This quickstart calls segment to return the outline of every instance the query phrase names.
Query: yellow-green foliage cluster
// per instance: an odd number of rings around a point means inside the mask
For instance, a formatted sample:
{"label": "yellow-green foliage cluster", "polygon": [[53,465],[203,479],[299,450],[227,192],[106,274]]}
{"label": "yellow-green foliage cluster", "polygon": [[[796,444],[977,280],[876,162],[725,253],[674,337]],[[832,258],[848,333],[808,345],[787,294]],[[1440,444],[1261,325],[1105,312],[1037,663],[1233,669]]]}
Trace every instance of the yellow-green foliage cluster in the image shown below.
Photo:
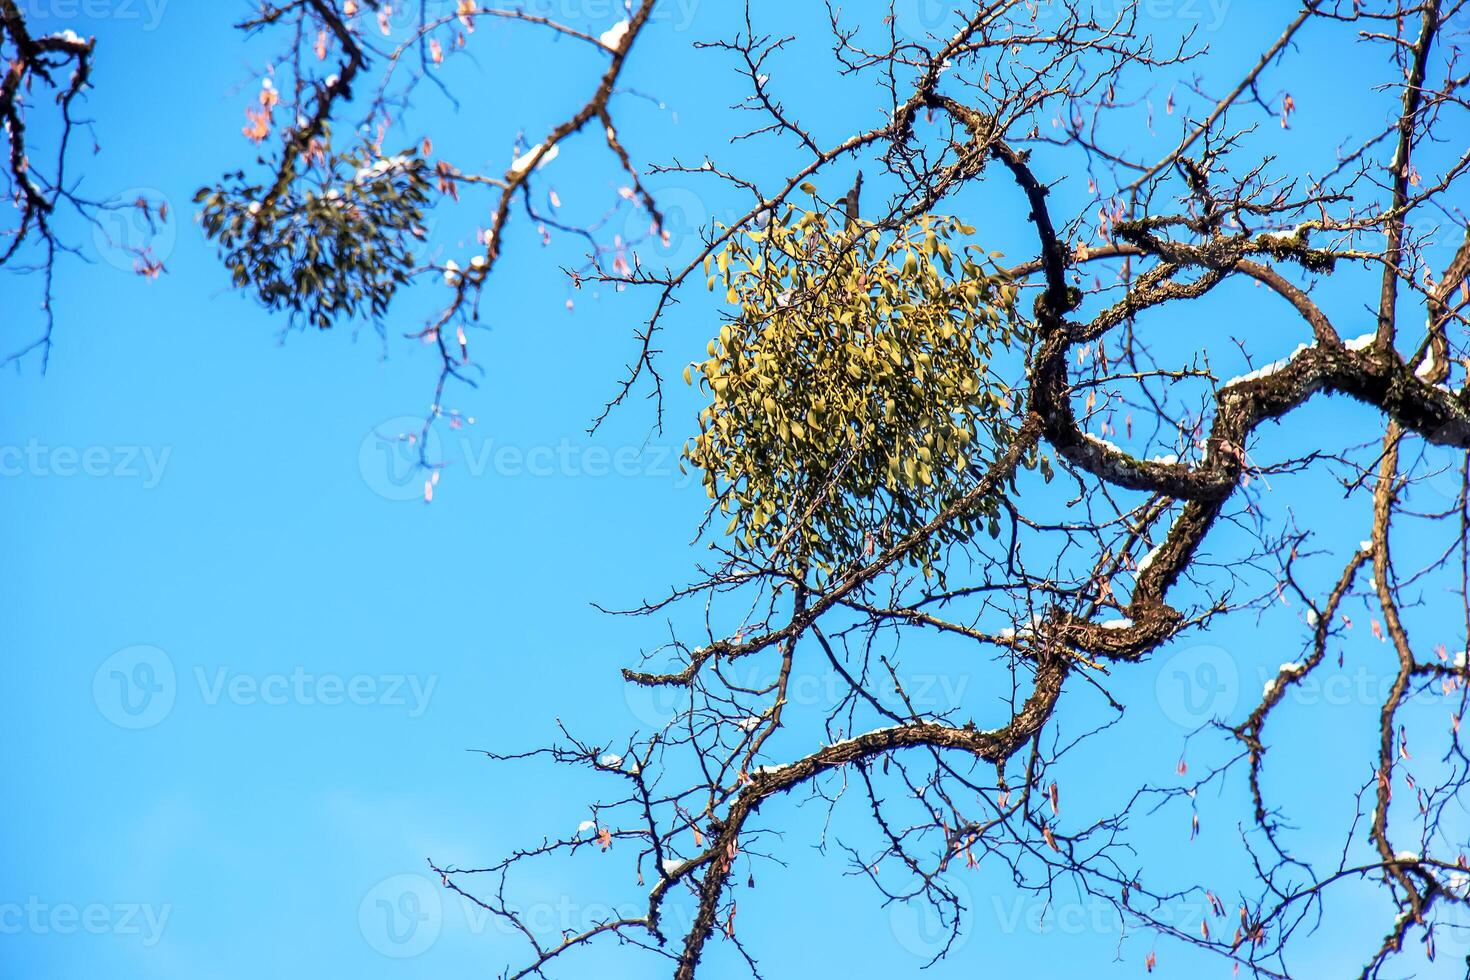
{"label": "yellow-green foliage cluster", "polygon": [[[737,235],[706,264],[711,288],[722,282],[735,313],[708,347],[709,358],[686,371],[686,380],[706,386],[713,399],[699,417],[699,436],[686,450],[741,546],[788,567],[830,576],[925,523],[971,484],[968,472],[1009,439],[1010,390],[992,370],[991,359],[1023,330],[1012,313],[1017,291],[979,247],[950,242],[975,232],[954,218],[929,216],[891,233],[824,214],[790,209],[759,230]],[[907,556],[929,574],[945,545],[973,534],[976,521],[968,519],[943,528]],[[975,514],[994,526],[995,502],[990,500]]]}

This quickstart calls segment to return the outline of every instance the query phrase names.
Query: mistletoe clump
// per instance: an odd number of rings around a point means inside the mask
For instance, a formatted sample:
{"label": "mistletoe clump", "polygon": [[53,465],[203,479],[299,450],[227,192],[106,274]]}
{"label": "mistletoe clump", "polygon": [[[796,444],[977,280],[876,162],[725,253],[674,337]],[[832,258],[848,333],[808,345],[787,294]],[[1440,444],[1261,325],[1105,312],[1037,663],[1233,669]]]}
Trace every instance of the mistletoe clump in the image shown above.
{"label": "mistletoe clump", "polygon": [[[707,387],[713,401],[700,414],[698,437],[685,449],[739,544],[795,571],[830,576],[928,522],[973,484],[969,469],[1010,441],[1010,388],[992,367],[992,359],[1025,332],[1014,313],[1017,288],[976,245],[950,246],[954,236],[972,236],[975,230],[950,217],[926,216],[887,234],[865,223],[790,209],[759,230],[737,236],[707,262],[711,288],[722,281],[736,313],[708,346],[708,359],[690,366],[685,378]],[[930,575],[944,546],[969,537],[982,518],[995,530],[996,501],[990,498],[919,542],[905,557]]]}
{"label": "mistletoe clump", "polygon": [[302,189],[295,180],[279,191],[245,183],[243,173],[234,174],[229,184],[201,190],[194,200],[203,204],[202,223],[207,236],[218,241],[236,287],[253,289],[266,308],[287,311],[322,329],[364,311],[373,316],[383,315],[398,287],[407,282],[414,267],[413,245],[424,238],[423,217],[431,186],[429,166],[413,154],[380,159],[367,150],[319,160],[322,179],[315,186]]}

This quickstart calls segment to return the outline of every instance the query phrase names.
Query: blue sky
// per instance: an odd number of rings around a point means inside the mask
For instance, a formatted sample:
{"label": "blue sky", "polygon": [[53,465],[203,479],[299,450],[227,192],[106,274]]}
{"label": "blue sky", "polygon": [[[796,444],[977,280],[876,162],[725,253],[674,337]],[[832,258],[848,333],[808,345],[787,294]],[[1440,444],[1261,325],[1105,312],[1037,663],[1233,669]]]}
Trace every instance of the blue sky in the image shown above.
{"label": "blue sky", "polygon": [[[706,497],[674,464],[696,404],[676,383],[664,434],[650,434],[651,408],[636,401],[591,438],[583,430],[612,391],[648,296],[581,292],[571,313],[559,264],[576,258],[569,243],[545,252],[521,220],[491,287],[487,331],[473,340],[484,384],[447,400],[477,422],[439,435],[449,466],[430,507],[381,441],[427,407],[435,361],[406,339],[438,297],[430,284],[401,296],[386,345],[369,330],[300,335],[235,293],[193,220],[192,191],[253,156],[238,130],[265,50],[231,31],[244,3],[30,0],[39,27],[98,37],[96,87],[87,100],[102,152],[80,160],[90,194],[165,198],[179,217],[158,245],[169,273],[151,283],[80,227],[86,258],[63,263],[50,371],[30,362],[0,377],[0,550],[0,777],[8,788],[0,805],[0,976],[38,980],[84,976],[218,980],[266,975],[392,978],[494,975],[522,951],[500,928],[432,887],[424,859],[472,867],[581,822],[596,783],[569,773],[493,766],[468,750],[528,748],[549,738],[559,717],[596,742],[660,721],[659,705],[622,687],[617,670],[666,637],[663,622],[602,616],[590,604],[629,605],[688,577],[701,546],[689,546]],[[771,975],[909,976],[933,951],[933,923],[915,909],[881,909],[835,851],[813,850],[823,813],[785,801],[789,867],[757,867],[758,889],[740,897],[740,927]],[[1075,805],[1104,804],[1135,771],[1166,781],[1200,709],[1181,694],[1202,677],[1220,678],[1211,707],[1245,706],[1274,665],[1297,656],[1303,636],[1296,609],[1225,625],[1117,681],[1143,705],[1076,774]],[[727,5],[690,0],[655,20],[627,82],[663,102],[620,98],[619,131],[638,159],[718,157],[771,178],[783,160],[751,145],[726,147],[736,93],[722,63],[688,44],[733,29]],[[581,53],[502,26],[482,27],[477,61],[452,67],[470,95],[458,112],[426,94],[418,124],[449,158],[504,166],[518,128],[534,140],[580,99],[595,64]],[[1137,976],[1151,943],[1084,899],[1052,911],[1010,892],[998,867],[959,877],[979,910],[954,956],[932,969],[935,976]],[[639,895],[592,856],[518,880],[531,917],[553,933]],[[1367,740],[1377,645],[1360,635],[1343,684],[1282,722],[1312,745],[1339,729]],[[828,139],[873,121],[876,102],[832,101],[831,60],[787,58],[776,80]],[[1293,77],[1300,120],[1275,148],[1288,158],[1356,117],[1376,125],[1381,105],[1340,103],[1326,69]],[[1193,845],[1180,819],[1159,823],[1155,856],[1193,868],[1226,863],[1239,801],[1202,802],[1204,837]],[[1204,326],[1262,343],[1265,360],[1289,353],[1303,331],[1272,322],[1258,296],[1243,288],[1204,308]],[[1310,976],[1339,976],[1363,957],[1340,937],[1382,934],[1383,906],[1346,896],[1330,906],[1343,929],[1312,944]],[[600,208],[621,181],[584,137],[546,171],[570,208]],[[1178,2],[1160,32],[1200,18],[1227,57],[1242,33],[1281,14],[1274,4]],[[1306,775],[1278,787],[1292,800],[1346,806],[1361,777],[1361,754],[1341,764],[1316,754]],[[746,203],[711,185],[667,177],[654,183],[684,229],[733,213]],[[1314,445],[1323,433],[1372,416],[1342,403],[1321,403],[1262,441],[1265,456]],[[704,347],[715,306],[694,291],[669,320],[667,377]],[[1018,203],[992,186],[960,204],[984,208],[981,228],[1016,255],[1027,246]],[[1366,529],[1364,507],[1284,477],[1277,505]],[[6,347],[20,346],[41,325],[34,278],[2,278]],[[471,255],[478,201],[441,209],[432,246],[445,258]],[[659,960],[608,950],[562,971],[612,977],[666,976]],[[1229,966],[1161,944],[1163,976],[1226,975]],[[942,696],[980,697],[985,669],[947,667],[934,674]],[[597,31],[616,20],[614,4],[565,0],[557,9]],[[823,12],[766,3],[760,13],[813,37]],[[1209,344],[1222,375],[1234,372],[1232,344]],[[734,962],[719,952],[711,976],[733,976]],[[1159,340],[1192,351],[1199,336]],[[835,825],[862,834],[856,812]],[[1357,296],[1329,294],[1347,312]]]}

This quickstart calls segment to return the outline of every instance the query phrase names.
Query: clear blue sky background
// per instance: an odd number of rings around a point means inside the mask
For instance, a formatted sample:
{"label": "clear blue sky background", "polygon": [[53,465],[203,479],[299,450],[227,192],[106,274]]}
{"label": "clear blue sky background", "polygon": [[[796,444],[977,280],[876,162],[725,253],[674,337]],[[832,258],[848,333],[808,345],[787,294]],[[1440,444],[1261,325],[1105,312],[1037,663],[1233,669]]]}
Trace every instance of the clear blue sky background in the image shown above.
{"label": "clear blue sky background", "polygon": [[[592,438],[583,431],[612,389],[649,296],[579,294],[572,314],[558,265],[577,253],[561,241],[547,255],[521,219],[486,299],[487,333],[473,340],[486,382],[447,401],[478,420],[467,432],[442,431],[450,466],[430,507],[378,439],[426,408],[435,359],[398,335],[416,327],[438,297],[430,285],[401,297],[385,348],[370,331],[277,337],[284,324],[235,294],[193,220],[192,190],[253,157],[239,130],[264,48],[231,31],[245,4],[96,0],[89,18],[61,0],[30,0],[40,27],[98,36],[96,88],[87,101],[102,151],[82,164],[89,193],[167,198],[178,217],[160,246],[169,274],[149,283],[79,228],[90,262],[67,261],[60,276],[57,345],[44,378],[33,360],[0,379],[0,444],[35,454],[0,480],[0,824],[0,978],[482,977],[520,960],[521,947],[492,923],[414,879],[428,859],[471,867],[579,823],[596,785],[561,772],[494,767],[466,749],[530,747],[548,738],[558,717],[603,743],[659,718],[656,704],[625,694],[616,670],[665,638],[662,622],[607,618],[589,604],[628,605],[687,577],[697,554],[688,544],[705,499],[673,466],[695,408],[689,393],[672,392],[666,433],[649,437],[650,409],[636,402]],[[785,867],[757,866],[758,889],[740,892],[739,927],[771,975],[910,976],[933,951],[934,924],[914,909],[881,909],[836,851],[811,849],[822,814],[791,799],[765,811],[790,822]],[[1224,626],[1117,681],[1142,707],[1079,764],[1067,795],[1079,821],[1144,775],[1168,783],[1187,726],[1203,719],[1176,691],[1206,663],[1228,689],[1208,704],[1238,717],[1275,664],[1298,657],[1304,632],[1296,609]],[[733,4],[692,0],[663,14],[641,44],[627,82],[667,104],[620,98],[619,131],[638,159],[698,161],[706,151],[774,175],[783,163],[751,147],[725,148],[736,91],[720,60],[689,45],[733,30]],[[482,26],[476,63],[454,67],[467,99],[458,113],[430,94],[406,143],[426,130],[451,160],[504,167],[519,127],[537,140],[587,89],[595,60],[518,28]],[[1152,943],[1083,898],[1038,924],[1039,902],[1014,895],[999,868],[955,876],[978,910],[956,952],[933,976],[1138,976]],[[519,900],[549,932],[584,926],[610,902],[638,896],[589,855],[520,880]],[[1269,134],[1286,158],[1319,140],[1378,125],[1383,105],[1338,100],[1340,45],[1291,82],[1302,111],[1292,132]],[[834,101],[830,58],[787,58],[772,71],[782,91],[826,139],[873,122],[879,101]],[[1203,838],[1190,844],[1186,814],[1161,819],[1151,853],[1161,863],[1206,869],[1239,858],[1233,821],[1245,812],[1235,783],[1220,801],[1202,801]],[[1283,356],[1302,339],[1243,288],[1207,311],[1186,351],[1207,331],[1222,376],[1241,365],[1228,335],[1259,341],[1265,358]],[[1344,976],[1388,926],[1381,903],[1345,899],[1331,903],[1338,927],[1314,944],[1300,976]],[[1279,3],[1177,4],[1154,27],[1164,35],[1199,17],[1231,69],[1245,62],[1240,36],[1285,17]],[[1349,691],[1282,716],[1280,733],[1369,744],[1373,704]],[[545,172],[569,206],[594,214],[622,181],[584,136]],[[1361,754],[1340,763],[1317,752],[1305,774],[1277,786],[1291,801],[1317,801],[1340,824],[1364,775]],[[1302,519],[1345,526],[1349,550],[1366,532],[1366,511],[1317,484],[1282,481],[1275,512],[1311,503]],[[1324,403],[1265,439],[1265,457],[1309,446],[1367,412]],[[746,204],[714,185],[656,180],[684,229]],[[693,293],[668,323],[670,378],[711,333],[712,303]],[[7,349],[39,330],[35,279],[0,279]],[[606,949],[564,967],[563,976],[663,977],[663,962]],[[1015,197],[990,187],[978,223],[1016,255],[1026,250]],[[433,246],[464,263],[483,200],[442,210]],[[760,5],[772,29],[816,38],[825,17],[817,4]],[[1161,944],[1162,976],[1226,976],[1229,966]],[[1345,676],[1372,685],[1388,660],[1360,629]],[[117,679],[146,680],[139,663],[166,689],[141,718],[128,714]],[[598,32],[616,20],[611,4],[563,0],[557,12]],[[381,900],[410,913],[408,893],[430,914],[417,933],[387,931]],[[986,672],[950,665],[938,676],[984,707]],[[331,703],[333,678],[358,685],[363,704]],[[94,474],[68,474],[65,449],[92,452]],[[555,452],[557,461],[528,474],[515,451]],[[270,688],[303,674],[310,697]],[[710,976],[735,976],[736,964],[717,952]],[[1276,773],[1309,757],[1282,749]],[[858,812],[838,824],[862,840]],[[876,24],[878,3],[850,6]],[[93,916],[95,936],[70,916]]]}

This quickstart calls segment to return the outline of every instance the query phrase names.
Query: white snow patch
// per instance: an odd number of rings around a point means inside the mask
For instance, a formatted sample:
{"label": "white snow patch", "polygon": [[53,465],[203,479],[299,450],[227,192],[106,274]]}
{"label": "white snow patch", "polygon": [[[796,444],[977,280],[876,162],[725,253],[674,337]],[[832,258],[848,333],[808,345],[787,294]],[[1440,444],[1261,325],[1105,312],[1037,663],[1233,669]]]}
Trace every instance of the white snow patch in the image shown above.
{"label": "white snow patch", "polygon": [[1421,380],[1425,380],[1433,374],[1437,367],[1436,362],[1434,348],[1431,346],[1427,349],[1425,359],[1415,371],[1415,377]]}
{"label": "white snow patch", "polygon": [[536,160],[536,170],[540,169],[553,160],[559,155],[559,145],[552,145],[537,161],[536,156],[541,153],[543,144],[539,143],[513,159],[510,171],[514,174],[521,174],[530,169],[533,160]]}
{"label": "white snow patch", "polygon": [[1133,627],[1134,623],[1131,619],[1125,618],[1106,620],[1100,624],[1103,629],[1114,630],[1128,629]]}
{"label": "white snow patch", "polygon": [[1034,636],[1036,627],[1041,623],[1042,617],[1034,612],[1031,617],[1029,626],[1023,626],[1018,629],[1007,627],[1002,629],[995,634],[997,638],[1003,640],[1012,640],[1027,637]]}
{"label": "white snow patch", "polygon": [[1151,550],[1138,562],[1137,568],[1137,572],[1140,576],[1149,569],[1160,553],[1163,545],[1159,545]]}
{"label": "white snow patch", "polygon": [[862,735],[856,735],[836,741],[823,748],[833,748],[857,741],[859,739],[884,732],[894,730],[896,726],[887,726],[874,729]]}
{"label": "white snow patch", "polygon": [[361,168],[357,171],[354,178],[357,183],[361,183],[375,179],[380,176],[408,166],[410,162],[407,157],[401,155],[388,158],[381,158],[369,166]]}
{"label": "white snow patch", "polygon": [[596,829],[596,822],[592,820],[583,820],[578,827],[578,833],[585,833]]}
{"label": "white snow patch", "polygon": [[1351,351],[1357,351],[1362,350],[1370,346],[1376,340],[1376,332],[1370,332],[1349,340],[1345,342],[1344,346]]}
{"label": "white snow patch", "polygon": [[617,50],[628,32],[630,25],[628,19],[623,19],[602,33],[599,37],[600,44],[611,50]]}
{"label": "white snow patch", "polygon": [[1305,229],[1305,225],[1299,225],[1289,230],[1282,230],[1263,233],[1262,237],[1275,240],[1290,241],[1297,239]]}
{"label": "white snow patch", "polygon": [[1263,379],[1271,376],[1289,365],[1294,358],[1316,345],[1312,344],[1301,344],[1287,357],[1269,364],[1246,374],[1235,377],[1224,383],[1223,387],[1230,387],[1240,383],[1244,383]]}
{"label": "white snow patch", "polygon": [[1106,451],[1110,451],[1121,455],[1123,452],[1117,445],[1107,440],[1094,435],[1090,433],[1084,433],[1084,438],[1089,441],[1097,445]]}
{"label": "white snow patch", "polygon": [[623,760],[622,756],[610,753],[602,756],[600,760],[601,765],[610,768],[617,768],[621,767]]}

